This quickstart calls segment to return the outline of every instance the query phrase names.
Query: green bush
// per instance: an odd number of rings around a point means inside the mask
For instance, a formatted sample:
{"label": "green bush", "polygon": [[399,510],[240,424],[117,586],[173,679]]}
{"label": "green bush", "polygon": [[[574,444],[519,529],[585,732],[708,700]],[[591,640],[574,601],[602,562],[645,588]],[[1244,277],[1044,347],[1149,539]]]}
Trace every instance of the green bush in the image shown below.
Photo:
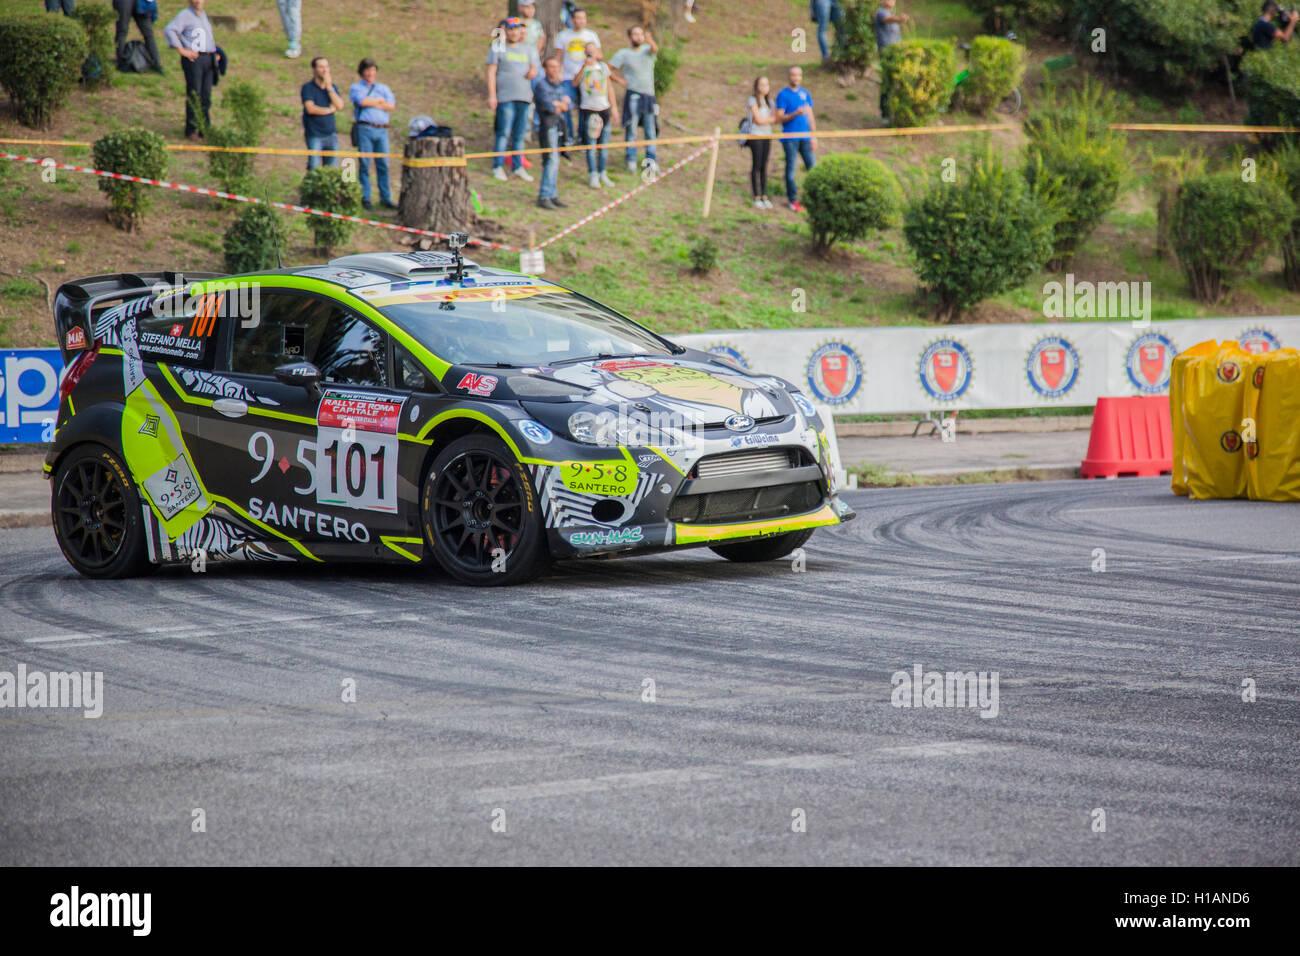
{"label": "green bush", "polygon": [[1284,265],[1283,277],[1287,287],[1293,291],[1300,291],[1300,148],[1293,142],[1289,142],[1274,155],[1273,170],[1283,184],[1296,207],[1296,217],[1292,219],[1289,229],[1282,242]]}
{"label": "green bush", "polygon": [[835,242],[865,238],[871,232],[889,227],[897,217],[898,182],[888,168],[879,161],[858,154],[833,154],[819,162],[808,173],[803,183],[804,201],[808,211],[815,250],[824,254]]}
{"label": "green bush", "polygon": [[1300,125],[1300,49],[1293,43],[1275,43],[1272,49],[1251,51],[1242,59],[1240,69],[1245,82],[1249,108],[1246,124],[1263,125],[1293,126]]}
{"label": "green bush", "polygon": [[[262,92],[250,82],[240,81],[231,84],[224,92],[221,103],[222,109],[230,115],[228,125],[210,127],[203,132],[208,145],[227,148],[236,147],[254,147],[259,145],[267,114],[267,106]],[[226,192],[245,193],[251,186],[254,154],[235,152],[228,153],[212,152],[208,154],[209,170]]]}
{"label": "green bush", "polygon": [[[321,165],[309,171],[300,184],[300,203],[306,206],[347,215],[357,215],[361,208],[361,188],[354,178],[350,179],[341,167]],[[308,226],[312,230],[316,252],[322,255],[328,255],[331,249],[340,245],[346,240],[354,224],[346,221],[320,216],[309,216]]]}
{"label": "green bush", "polygon": [[982,16],[985,29],[1001,34],[1009,30],[1020,29],[1029,24],[1053,26],[1063,22],[1070,6],[1069,0],[966,0],[966,6]]}
{"label": "green bush", "polygon": [[871,65],[875,56],[876,44],[873,18],[877,7],[875,0],[842,0],[843,18],[835,28],[835,38],[831,53],[832,60],[838,66],[864,73]]}
{"label": "green bush", "polygon": [[259,203],[246,206],[223,235],[223,246],[226,272],[236,274],[276,268],[278,264],[278,253],[286,244],[287,232],[280,213],[268,206]]}
{"label": "green bush", "polygon": [[1127,120],[1130,110],[1127,99],[1099,82],[1086,77],[1079,88],[1061,92],[1056,87],[1043,88],[1033,99],[1034,104],[1024,125],[1025,133],[1031,140],[1038,135],[1038,130],[1047,123],[1081,125],[1085,127],[1089,136],[1105,136],[1109,131],[1109,124]]}
{"label": "green bush", "polygon": [[69,93],[78,82],[89,51],[85,33],[77,21],[61,16],[53,16],[43,13],[0,16],[0,85],[12,99],[18,122],[36,128],[49,128],[54,111],[66,103]]}
{"label": "green bush", "polygon": [[[104,170],[158,180],[166,175],[168,160],[164,139],[158,134],[141,128],[131,128],[106,134],[93,144],[93,160],[96,168]],[[109,195],[110,203],[108,220],[119,228],[131,232],[142,220],[143,214],[151,202],[151,191],[157,187],[101,177],[98,181],[99,189]]]}
{"label": "green bush", "polygon": [[936,115],[950,100],[957,71],[956,55],[951,41],[913,38],[886,47],[882,56],[882,81],[886,114],[895,128],[921,126]]}
{"label": "green bush", "polygon": [[1154,189],[1156,193],[1157,227],[1155,252],[1158,258],[1168,260],[1172,253],[1170,236],[1172,211],[1180,185],[1187,179],[1203,175],[1205,171],[1205,157],[1203,153],[1184,150],[1176,154],[1162,155],[1152,155],[1150,159]]}
{"label": "green bush", "polygon": [[716,267],[718,258],[718,247],[709,237],[701,237],[688,249],[688,257],[694,272],[701,275],[709,273]]}
{"label": "green bush", "polygon": [[[1206,74],[1223,70],[1225,57],[1234,55],[1259,13],[1260,0],[1073,0],[1070,19],[1083,24],[1082,42],[1085,56],[1114,57],[1127,72],[1175,85],[1199,82]],[[1092,31],[1097,28],[1105,29],[1106,53],[1092,53]]]}
{"label": "green bush", "polygon": [[962,87],[963,105],[972,112],[985,113],[1008,96],[1020,85],[1026,70],[1026,52],[1023,46],[1000,37],[978,36],[972,40],[970,55],[970,77]]}
{"label": "green bush", "polygon": [[654,85],[656,97],[663,97],[668,93],[673,84],[676,72],[680,65],[682,58],[680,46],[675,44],[671,45],[666,44],[661,46],[657,55],[654,68]]}
{"label": "green bush", "polygon": [[990,146],[983,155],[968,161],[969,170],[955,183],[933,182],[924,193],[907,204],[903,215],[903,235],[914,257],[914,268],[924,286],[935,299],[935,317],[942,321],[955,321],[963,310],[988,297],[1015,287],[1041,268],[1052,253],[1053,226],[1059,214],[1049,199],[1047,186],[1031,187],[1019,171],[1007,167]]}
{"label": "green bush", "polygon": [[113,39],[117,14],[109,5],[88,3],[83,0],[75,9],[75,15],[81,24],[86,36],[89,54],[82,68],[82,79],[88,88],[112,86],[116,57]]}
{"label": "green bush", "polygon": [[1026,151],[1025,175],[1030,187],[1036,187],[1042,175],[1057,183],[1060,217],[1054,231],[1053,255],[1048,267],[1055,271],[1065,269],[1079,247],[1095,229],[1115,202],[1129,162],[1126,156],[1126,138],[1122,133],[1108,130],[1090,131],[1087,114],[1068,111],[1057,116],[1045,116],[1029,130],[1030,141]]}
{"label": "green bush", "polygon": [[1269,250],[1280,246],[1290,234],[1295,216],[1295,206],[1277,177],[1259,176],[1255,182],[1244,182],[1239,170],[1230,170],[1187,180],[1179,189],[1171,224],[1172,241],[1180,264],[1187,275],[1193,296],[1202,302],[1215,303],[1220,301],[1232,280]]}

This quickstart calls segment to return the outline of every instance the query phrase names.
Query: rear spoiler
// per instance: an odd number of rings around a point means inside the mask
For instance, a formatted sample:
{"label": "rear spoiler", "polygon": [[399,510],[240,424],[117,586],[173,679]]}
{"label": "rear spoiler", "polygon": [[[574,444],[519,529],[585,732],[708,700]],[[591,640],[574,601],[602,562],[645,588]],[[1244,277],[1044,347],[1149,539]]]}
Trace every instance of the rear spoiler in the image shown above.
{"label": "rear spoiler", "polygon": [[151,293],[156,286],[172,287],[193,281],[202,281],[225,277],[225,273],[158,271],[154,272],[122,273],[93,276],[70,281],[59,286],[54,297],[53,314],[58,344],[66,364],[77,354],[94,345],[93,329],[96,316],[104,307]]}

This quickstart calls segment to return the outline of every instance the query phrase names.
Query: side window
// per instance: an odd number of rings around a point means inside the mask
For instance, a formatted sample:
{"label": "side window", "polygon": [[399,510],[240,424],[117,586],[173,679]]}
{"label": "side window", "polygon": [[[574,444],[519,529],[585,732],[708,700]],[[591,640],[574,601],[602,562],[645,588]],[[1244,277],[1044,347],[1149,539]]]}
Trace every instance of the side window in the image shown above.
{"label": "side window", "polygon": [[143,359],[160,363],[207,369],[212,369],[216,348],[215,343],[220,341],[218,330],[225,314],[224,301],[225,293],[212,293],[199,296],[178,295],[161,299],[137,314],[138,346]]}
{"label": "side window", "polygon": [[335,306],[326,300],[307,295],[284,292],[261,293],[256,325],[246,328],[239,322],[234,328],[231,368],[236,373],[271,376],[278,366],[296,361],[310,360],[320,342]]}
{"label": "side window", "polygon": [[366,323],[361,317],[334,304],[314,351],[312,361],[320,370],[325,381],[355,385],[384,387],[388,385],[387,364],[387,336]]}
{"label": "side window", "polygon": [[417,391],[435,391],[436,389],[429,376],[419,362],[417,362],[403,346],[394,343],[394,367],[395,387]]}

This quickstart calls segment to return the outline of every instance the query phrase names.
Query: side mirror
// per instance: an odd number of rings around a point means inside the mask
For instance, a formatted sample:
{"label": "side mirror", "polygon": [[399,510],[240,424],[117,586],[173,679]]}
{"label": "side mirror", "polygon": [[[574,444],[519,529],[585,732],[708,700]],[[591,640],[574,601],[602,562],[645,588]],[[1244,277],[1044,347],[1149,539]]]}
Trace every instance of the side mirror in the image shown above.
{"label": "side mirror", "polygon": [[274,370],[274,374],[278,381],[284,384],[301,386],[310,389],[316,386],[321,381],[321,371],[313,364],[306,361],[298,361],[279,366]]}

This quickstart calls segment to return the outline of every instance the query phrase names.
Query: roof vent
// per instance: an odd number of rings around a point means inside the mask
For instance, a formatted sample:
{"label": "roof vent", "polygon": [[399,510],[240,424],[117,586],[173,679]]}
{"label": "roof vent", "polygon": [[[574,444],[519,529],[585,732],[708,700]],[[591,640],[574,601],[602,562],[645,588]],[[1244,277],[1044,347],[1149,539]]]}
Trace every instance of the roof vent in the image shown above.
{"label": "roof vent", "polygon": [[[451,252],[429,251],[415,251],[402,253],[384,252],[355,254],[332,259],[329,264],[336,267],[362,270],[407,277],[450,273],[456,270],[456,258]],[[466,269],[478,269],[477,263],[466,259],[464,265]]]}

